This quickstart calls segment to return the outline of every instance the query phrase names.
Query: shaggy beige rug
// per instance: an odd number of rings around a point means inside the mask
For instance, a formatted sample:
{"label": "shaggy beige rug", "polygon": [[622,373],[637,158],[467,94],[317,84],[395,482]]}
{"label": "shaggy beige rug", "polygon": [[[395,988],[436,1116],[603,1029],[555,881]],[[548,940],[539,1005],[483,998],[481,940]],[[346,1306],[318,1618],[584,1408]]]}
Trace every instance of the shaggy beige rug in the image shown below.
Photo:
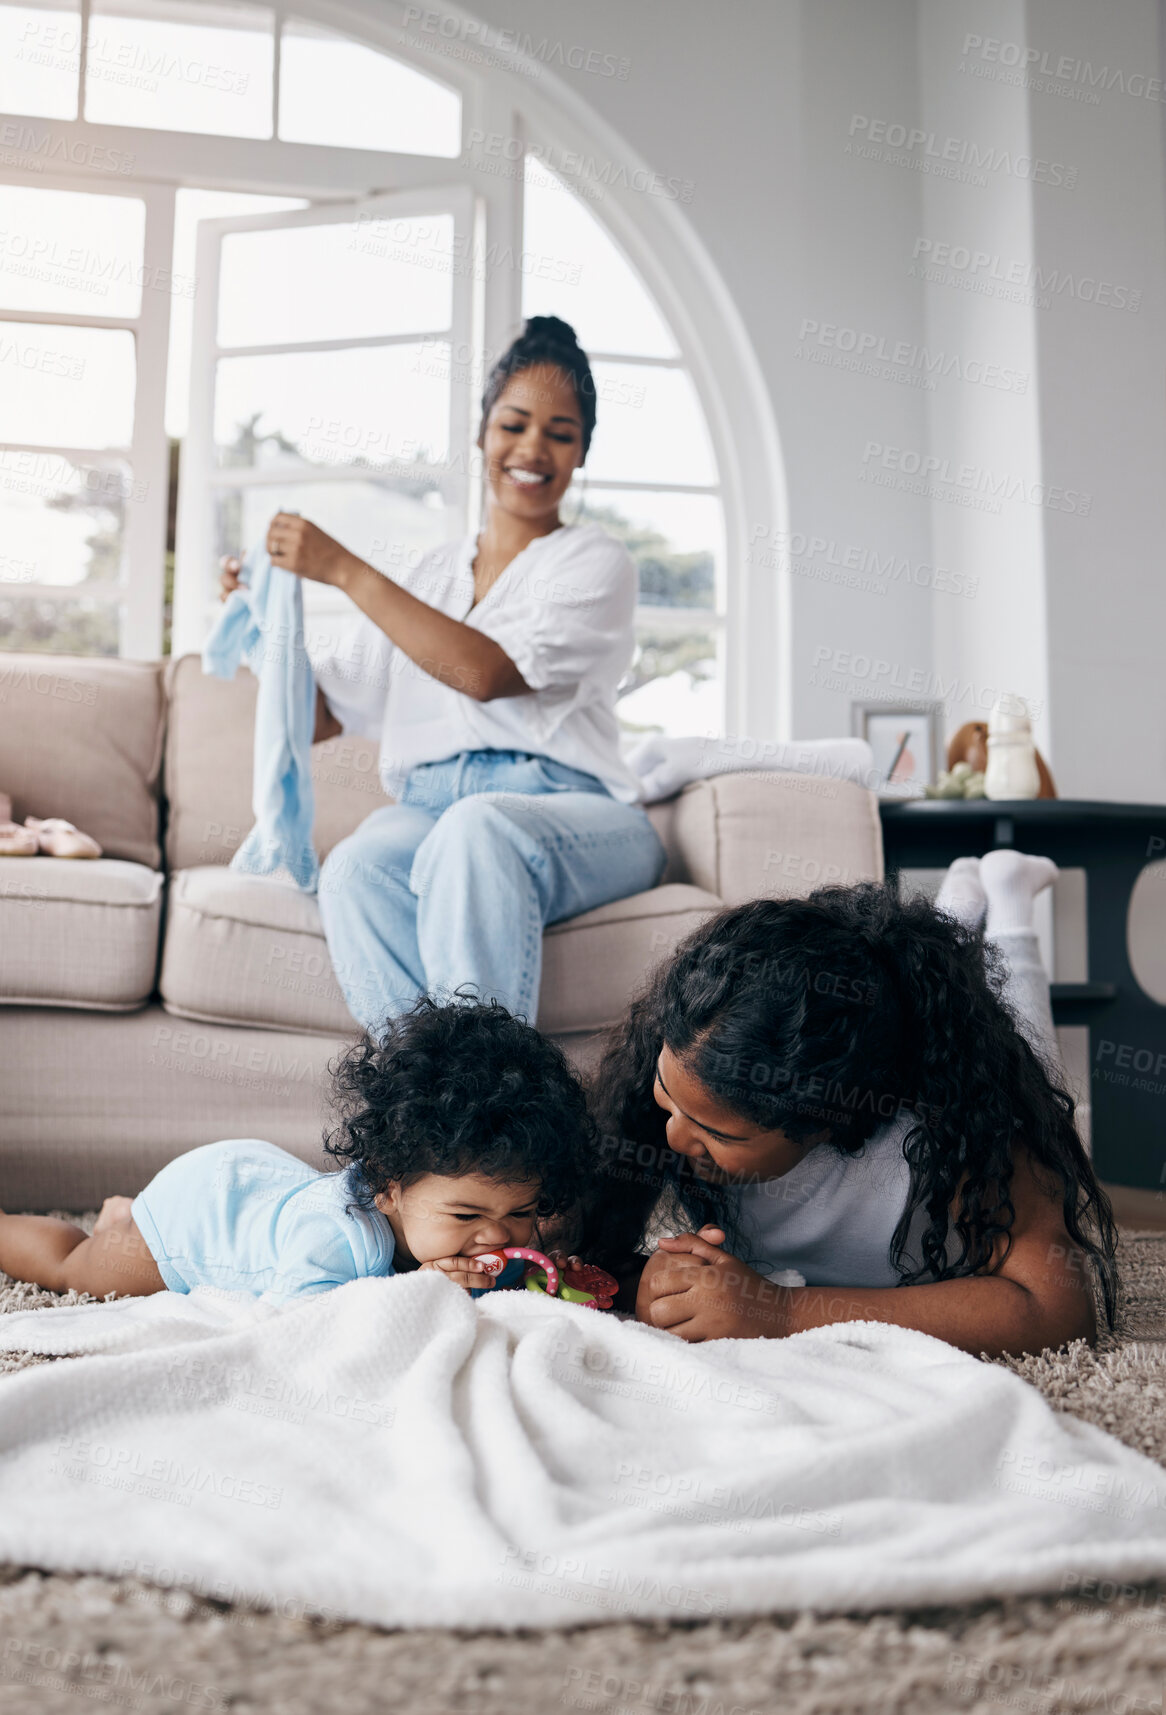
{"label": "shaggy beige rug", "polygon": [[[10,1568],[0,1574],[0,1711],[63,1715],[100,1705],[144,1711],[222,1710],[300,1715],[410,1711],[412,1715],[758,1715],[932,1715],[1010,1710],[1042,1715],[1090,1710],[1095,1715],[1163,1715],[1166,1683],[1166,1585],[1066,1589],[1049,1595],[950,1609],[825,1618],[777,1615],[762,1620],[676,1625],[618,1624],[576,1631],[508,1635],[435,1632],[393,1633],[226,1607],[142,1583]],[[1125,1234],[1122,1255],[1125,1302],[1121,1331],[1093,1351],[1082,1344],[1012,1364],[1058,1408],[1095,1423],[1166,1464],[1166,1234]],[[0,1313],[59,1301],[35,1288],[0,1286]],[[11,1370],[39,1360],[15,1359],[0,1364]]]}

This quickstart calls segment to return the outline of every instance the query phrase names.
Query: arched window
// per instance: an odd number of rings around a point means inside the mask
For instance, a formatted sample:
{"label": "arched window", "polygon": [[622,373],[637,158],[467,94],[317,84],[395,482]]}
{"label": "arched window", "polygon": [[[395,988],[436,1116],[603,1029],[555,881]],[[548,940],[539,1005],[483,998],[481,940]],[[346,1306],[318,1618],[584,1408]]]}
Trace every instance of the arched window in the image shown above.
{"label": "arched window", "polygon": [[[491,72],[438,31],[428,41],[398,30],[393,44],[339,34],[307,0],[296,14],[205,0],[91,0],[83,45],[81,15],[63,0],[0,1],[0,604],[0,648],[152,655],[198,647],[214,612],[217,555],[252,543],[276,506],[305,512],[383,570],[476,523],[481,489],[474,445],[483,362],[525,313],[555,313],[573,322],[595,364],[600,421],[586,471],[565,516],[596,519],[627,543],[639,567],[638,655],[620,702],[629,730],[710,731],[722,727],[726,626],[732,622],[722,480],[706,414],[678,339],[597,207],[538,148],[506,146],[494,174],[480,145]],[[343,605],[319,588],[308,593],[312,626],[344,625]]]}
{"label": "arched window", "polygon": [[593,519],[627,543],[639,568],[638,651],[620,706],[622,724],[633,729],[687,733],[719,731],[723,720],[724,528],[716,462],[697,394],[672,334],[648,292],[593,213],[537,156],[527,155],[524,179],[524,314],[559,314],[572,322],[592,360],[598,395],[597,429],[579,492],[579,517]]}

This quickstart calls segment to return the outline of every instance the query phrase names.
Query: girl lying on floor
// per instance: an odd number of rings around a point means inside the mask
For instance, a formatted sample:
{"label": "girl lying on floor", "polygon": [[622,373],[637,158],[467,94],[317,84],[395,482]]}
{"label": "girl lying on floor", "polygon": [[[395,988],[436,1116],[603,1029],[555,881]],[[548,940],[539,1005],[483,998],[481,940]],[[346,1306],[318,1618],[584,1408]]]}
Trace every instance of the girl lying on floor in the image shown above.
{"label": "girl lying on floor", "polygon": [[[935,907],[876,885],[821,890],[806,900],[755,901],[715,917],[688,940],[632,1008],[601,1069],[597,1093],[606,1182],[584,1243],[588,1254],[611,1260],[669,1230],[642,1271],[637,1306],[640,1319],[691,1340],[785,1334],[853,1319],[882,1320],[930,1333],[975,1354],[1021,1354],[1096,1334],[1094,1282],[1112,1326],[1116,1291],[1113,1218],[1074,1128],[1074,1105],[1059,1071],[1048,989],[1033,928],[1033,900],[1056,874],[1049,860],[999,850],[952,866]],[[790,1267],[808,1284],[787,1289],[768,1278]]]}
{"label": "girl lying on floor", "polygon": [[499,1006],[463,1001],[441,1006],[425,999],[391,1023],[379,1043],[366,1036],[339,1062],[333,1094],[340,1121],[325,1146],[346,1170],[322,1174],[271,1143],[237,1139],[197,1148],[167,1164],[138,1197],[107,1199],[91,1238],[67,1220],[0,1214],[0,1270],[52,1290],[141,1295],[208,1285],[286,1300],[338,1286],[353,1279],[421,1268],[437,1270],[464,1289],[489,1289],[495,1281],[476,1258],[507,1246],[530,1246],[537,1222],[577,1206],[596,1145],[581,1087],[558,1048]]}

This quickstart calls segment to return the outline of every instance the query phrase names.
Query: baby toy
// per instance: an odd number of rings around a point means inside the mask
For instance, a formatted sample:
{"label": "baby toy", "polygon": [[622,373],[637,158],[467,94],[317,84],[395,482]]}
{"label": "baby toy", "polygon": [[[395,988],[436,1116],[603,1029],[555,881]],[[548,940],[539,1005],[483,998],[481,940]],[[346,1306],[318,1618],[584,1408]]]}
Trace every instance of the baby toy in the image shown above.
{"label": "baby toy", "polygon": [[[967,763],[970,777],[985,774],[988,763],[988,749],[989,727],[985,721],[974,721],[963,724],[949,742],[947,758],[949,776],[954,773],[958,764]],[[1057,794],[1053,778],[1038,749],[1035,756],[1039,782],[1038,798],[1055,799]],[[941,796],[981,796],[985,794],[976,792],[960,793],[950,791],[933,794]]]}
{"label": "baby toy", "polygon": [[569,1265],[562,1271],[543,1253],[527,1247],[505,1247],[502,1251],[482,1253],[477,1259],[494,1278],[494,1288],[478,1289],[471,1294],[478,1297],[484,1291],[523,1284],[527,1290],[602,1310],[611,1309],[618,1290],[618,1282],[608,1273],[595,1265],[583,1264]]}
{"label": "baby toy", "polygon": [[959,761],[949,770],[941,771],[935,786],[925,786],[925,796],[930,799],[982,799],[986,796],[985,787],[985,773],[981,770],[973,770],[968,761]]}

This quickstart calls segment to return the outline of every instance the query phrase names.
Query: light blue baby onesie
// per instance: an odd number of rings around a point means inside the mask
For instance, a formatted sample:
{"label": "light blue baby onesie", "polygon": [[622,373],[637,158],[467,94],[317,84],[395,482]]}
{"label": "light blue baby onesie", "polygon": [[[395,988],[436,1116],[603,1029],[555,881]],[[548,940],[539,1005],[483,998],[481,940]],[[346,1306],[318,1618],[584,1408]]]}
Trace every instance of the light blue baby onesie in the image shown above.
{"label": "light blue baby onesie", "polygon": [[309,759],[315,724],[315,683],[304,640],[302,584],[294,574],[273,566],[265,551],[256,547],[247,556],[240,574],[242,586],[229,596],[202,653],[203,672],[232,680],[242,659],[259,679],[254,738],[253,806],[256,823],[232,859],[230,868],[255,875],[271,875],[284,870],[303,891],[315,892],[320,868],[313,844],[314,798]]}
{"label": "light blue baby onesie", "polygon": [[395,1240],[390,1224],[380,1212],[356,1207],[350,1170],[323,1174],[269,1142],[249,1139],[219,1142],[194,1149],[166,1165],[132,1203],[131,1213],[169,1290],[185,1293],[202,1285],[266,1295],[280,1301],[323,1291],[361,1277],[392,1275]]}

